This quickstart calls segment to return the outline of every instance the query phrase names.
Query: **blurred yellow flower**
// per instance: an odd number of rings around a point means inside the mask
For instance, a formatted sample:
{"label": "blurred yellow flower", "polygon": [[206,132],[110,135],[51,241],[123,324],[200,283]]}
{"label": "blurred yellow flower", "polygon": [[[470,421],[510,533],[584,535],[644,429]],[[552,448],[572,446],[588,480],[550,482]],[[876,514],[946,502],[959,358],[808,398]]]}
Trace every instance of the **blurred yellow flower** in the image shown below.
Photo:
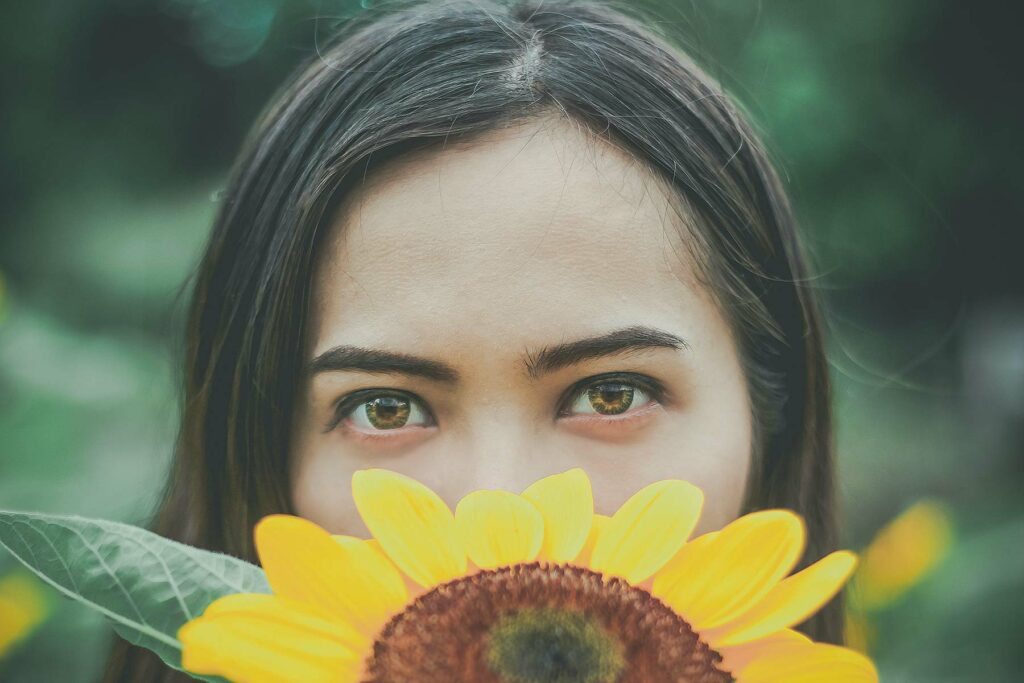
{"label": "blurred yellow flower", "polygon": [[50,604],[38,580],[24,572],[19,571],[0,578],[0,657],[2,657],[20,641],[27,637],[50,613]]}
{"label": "blurred yellow flower", "polygon": [[944,505],[934,500],[922,500],[910,507],[883,528],[862,554],[861,564],[854,578],[851,598],[857,609],[867,612],[877,610],[894,602],[930,574],[947,555],[953,539],[953,530],[950,513]]}
{"label": "blurred yellow flower", "polygon": [[873,650],[876,634],[874,625],[862,611],[848,603],[845,618],[845,644],[850,648],[861,653],[868,654]]}
{"label": "blurred yellow flower", "polygon": [[594,514],[590,480],[579,468],[539,480],[520,494],[494,490],[475,491],[462,498],[453,513],[436,493],[413,479],[384,469],[356,471],[352,482],[354,502],[373,539],[332,536],[309,520],[287,515],[271,515],[258,522],[255,545],[274,594],[234,594],[220,598],[179,630],[183,667],[192,673],[220,675],[240,683],[300,680],[309,683],[498,681],[535,682],[569,681],[790,683],[828,680],[837,683],[877,683],[877,673],[870,659],[849,649],[813,641],[791,628],[807,619],[838,592],[857,564],[854,554],[839,550],[787,578],[806,547],[804,521],[789,510],[765,510],[745,515],[721,529],[688,541],[704,504],[699,488],[680,480],[659,481],[637,492],[611,517]]}

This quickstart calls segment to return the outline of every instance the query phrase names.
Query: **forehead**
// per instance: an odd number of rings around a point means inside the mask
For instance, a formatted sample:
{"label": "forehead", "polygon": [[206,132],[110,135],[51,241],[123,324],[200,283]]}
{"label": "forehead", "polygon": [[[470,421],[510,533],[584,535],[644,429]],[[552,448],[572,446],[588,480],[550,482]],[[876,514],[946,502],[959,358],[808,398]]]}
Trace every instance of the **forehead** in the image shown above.
{"label": "forehead", "polygon": [[550,343],[552,326],[566,333],[603,331],[615,323],[633,324],[676,315],[699,295],[681,235],[678,216],[672,209],[664,186],[630,155],[562,120],[549,119],[490,132],[477,138],[399,159],[372,173],[346,199],[335,220],[317,278],[315,310],[317,352],[339,342],[404,344],[424,335],[439,338],[454,331],[502,334],[510,341],[531,336]]}

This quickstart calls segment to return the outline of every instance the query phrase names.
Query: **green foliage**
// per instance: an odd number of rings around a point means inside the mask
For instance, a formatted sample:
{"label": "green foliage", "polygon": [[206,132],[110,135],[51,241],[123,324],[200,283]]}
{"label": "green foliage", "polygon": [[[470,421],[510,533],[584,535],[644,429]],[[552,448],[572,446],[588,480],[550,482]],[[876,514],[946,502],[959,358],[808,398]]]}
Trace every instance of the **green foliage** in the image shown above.
{"label": "green foliage", "polygon": [[207,605],[220,596],[233,593],[268,593],[269,589],[264,573],[258,567],[229,556],[198,549],[169,540],[142,529],[119,523],[77,517],[0,511],[0,543],[43,580],[64,595],[80,602],[110,619],[116,631],[128,641],[154,651],[169,665],[180,670],[181,646],[176,634],[184,623],[202,614]]}

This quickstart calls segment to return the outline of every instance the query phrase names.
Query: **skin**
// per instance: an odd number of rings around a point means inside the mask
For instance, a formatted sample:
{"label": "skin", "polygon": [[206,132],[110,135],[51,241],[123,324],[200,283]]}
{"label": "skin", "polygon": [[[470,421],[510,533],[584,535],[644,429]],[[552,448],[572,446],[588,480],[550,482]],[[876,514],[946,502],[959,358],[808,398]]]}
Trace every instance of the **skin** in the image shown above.
{"label": "skin", "polygon": [[[566,120],[547,118],[491,132],[484,136],[403,157],[367,176],[340,208],[315,275],[310,360],[342,344],[409,354],[448,364],[460,375],[457,384],[404,374],[347,369],[311,373],[296,414],[291,460],[295,512],[336,533],[368,536],[351,499],[351,474],[358,469],[382,467],[402,472],[433,488],[453,509],[459,498],[474,489],[497,488],[518,492],[540,477],[580,466],[593,482],[596,512],[610,514],[640,487],[668,477],[688,480],[705,490],[705,505],[697,533],[718,529],[739,515],[752,455],[752,421],[746,383],[730,329],[707,288],[700,284],[683,236],[688,232],[670,206],[666,185],[625,153]],[[527,360],[538,358],[543,348],[636,325],[653,327],[684,339],[686,348],[636,348],[586,360],[534,378],[527,371]],[[327,431],[341,399],[365,388],[400,394],[373,420],[365,411],[377,396],[364,396],[336,427]],[[591,380],[589,387],[604,385],[606,402],[589,398],[587,379],[603,373],[629,373],[658,381],[666,391],[661,401],[631,377]]]}

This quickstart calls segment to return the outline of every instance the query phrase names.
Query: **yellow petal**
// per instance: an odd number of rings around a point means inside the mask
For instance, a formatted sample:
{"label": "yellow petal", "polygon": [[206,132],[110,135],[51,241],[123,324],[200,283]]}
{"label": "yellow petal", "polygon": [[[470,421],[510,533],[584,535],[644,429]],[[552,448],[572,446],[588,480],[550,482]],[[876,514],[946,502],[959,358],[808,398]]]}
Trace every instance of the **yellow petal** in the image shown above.
{"label": "yellow petal", "polygon": [[713,628],[737,617],[761,599],[791,571],[804,551],[805,528],[801,518],[789,510],[764,510],[745,515],[727,525],[721,530],[705,553],[683,553],[656,576],[651,591],[680,613],[697,630]]}
{"label": "yellow petal", "polygon": [[713,531],[701,535],[688,541],[669,561],[664,567],[655,574],[651,587],[651,592],[664,601],[676,611],[680,612],[671,602],[672,596],[686,589],[685,584],[691,579],[687,569],[703,562],[713,547],[719,532]]}
{"label": "yellow petal", "polygon": [[847,648],[821,643],[801,644],[791,643],[775,647],[747,665],[737,679],[738,683],[819,683],[824,680],[833,683],[878,683],[877,671],[871,661],[863,655]]}
{"label": "yellow petal", "polygon": [[876,638],[876,633],[873,624],[862,613],[855,611],[849,605],[844,616],[845,622],[844,626],[845,644],[852,649],[865,654],[870,654]]}
{"label": "yellow petal", "polygon": [[681,548],[697,523],[703,503],[703,494],[695,485],[679,480],[663,480],[641,489],[622,505],[599,536],[590,561],[593,569],[611,575],[619,576],[634,584],[641,583],[663,567]]}
{"label": "yellow petal", "polygon": [[780,630],[802,622],[825,604],[837,593],[853,571],[857,561],[856,555],[848,551],[836,551],[801,571],[780,582],[756,605],[736,619],[717,628],[702,633],[702,637],[714,647],[740,644],[758,639]]}
{"label": "yellow petal", "polygon": [[349,646],[337,631],[337,625],[320,617],[310,608],[272,596],[256,596],[244,595],[221,599],[212,604],[204,615],[187,623],[178,630],[178,637],[182,644],[182,666],[193,674],[222,676],[236,683],[281,683],[298,680],[314,683],[355,683],[359,680],[368,648],[357,650]]}
{"label": "yellow petal", "polygon": [[407,605],[409,595],[404,578],[375,542],[349,537],[333,536],[334,540],[341,545],[346,555],[346,568],[348,575],[345,592],[350,605],[350,611],[344,615],[348,621],[365,633],[376,634],[387,621]]}
{"label": "yellow petal", "polygon": [[255,537],[258,554],[272,589],[278,595],[313,605],[333,613],[368,636],[373,637],[382,624],[405,605],[407,597],[404,581],[395,567],[364,541],[338,542],[327,532],[308,520],[290,515],[272,515],[262,519],[256,526]]}
{"label": "yellow petal", "polygon": [[467,567],[466,553],[456,530],[454,516],[448,507],[437,494],[422,484],[408,477],[384,469],[369,469],[355,472],[351,481],[355,504],[364,522],[392,562],[421,586],[429,588],[465,574]]}
{"label": "yellow petal", "polygon": [[575,468],[562,473],[546,477],[536,482],[523,491],[522,496],[533,504],[540,512],[544,521],[544,537],[543,544],[537,559],[562,563],[571,561],[579,555],[589,535],[593,516],[593,500],[590,480],[582,469]]}
{"label": "yellow petal", "polygon": [[589,568],[593,549],[601,532],[606,528],[611,519],[609,516],[596,513],[593,514],[589,534],[583,546],[578,554],[572,562],[572,564]]}
{"label": "yellow petal", "polygon": [[311,636],[333,639],[346,646],[349,650],[358,651],[368,647],[372,642],[371,638],[329,612],[314,606],[276,595],[242,593],[223,596],[207,606],[201,617],[210,618],[229,614],[238,617],[247,615],[257,620],[286,623],[293,627],[295,631],[303,631]]}
{"label": "yellow petal", "polygon": [[737,646],[721,647],[716,650],[724,657],[719,668],[731,673],[734,678],[740,678],[748,665],[767,654],[794,643],[809,645],[812,641],[805,635],[790,629],[785,629],[764,638]]}
{"label": "yellow petal", "polygon": [[455,518],[456,529],[470,559],[480,568],[487,569],[534,560],[540,550],[544,537],[544,521],[541,514],[533,504],[516,494],[498,490],[480,490],[471,493],[462,498],[456,507]]}

